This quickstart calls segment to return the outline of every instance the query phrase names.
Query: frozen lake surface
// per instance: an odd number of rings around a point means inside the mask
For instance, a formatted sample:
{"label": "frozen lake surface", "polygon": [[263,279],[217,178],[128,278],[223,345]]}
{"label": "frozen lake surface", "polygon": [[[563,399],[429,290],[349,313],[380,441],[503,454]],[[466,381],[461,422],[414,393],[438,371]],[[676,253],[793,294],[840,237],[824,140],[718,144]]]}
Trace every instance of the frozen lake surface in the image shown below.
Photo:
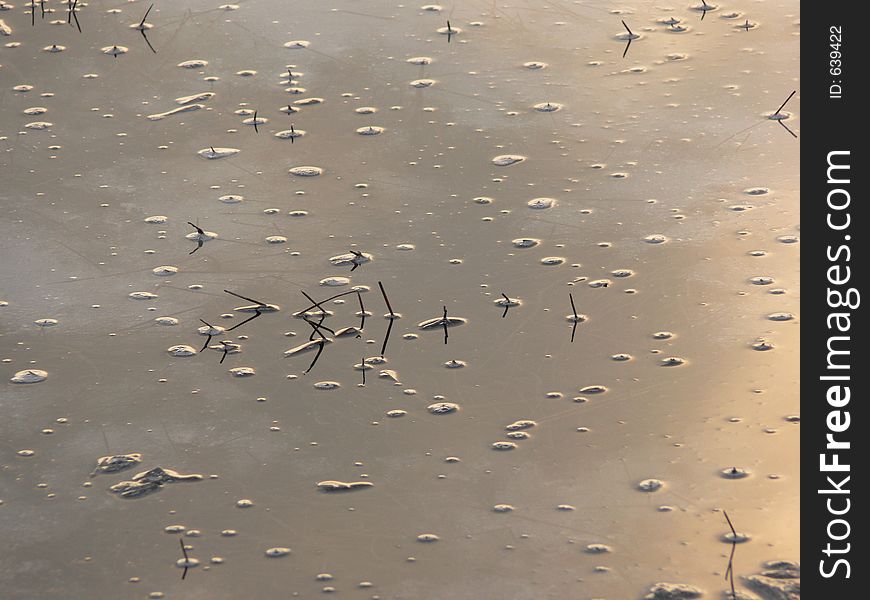
{"label": "frozen lake surface", "polygon": [[154,2],[119,2],[81,2],[0,2],[0,377],[0,596],[18,599],[105,598],[166,599],[311,598],[330,591],[356,599],[626,599],[727,598],[730,554],[739,598],[799,597],[795,584],[799,558],[799,150],[800,94],[776,110],[799,85],[799,5],[792,1],[704,3],[478,0],[432,5],[353,1]]}

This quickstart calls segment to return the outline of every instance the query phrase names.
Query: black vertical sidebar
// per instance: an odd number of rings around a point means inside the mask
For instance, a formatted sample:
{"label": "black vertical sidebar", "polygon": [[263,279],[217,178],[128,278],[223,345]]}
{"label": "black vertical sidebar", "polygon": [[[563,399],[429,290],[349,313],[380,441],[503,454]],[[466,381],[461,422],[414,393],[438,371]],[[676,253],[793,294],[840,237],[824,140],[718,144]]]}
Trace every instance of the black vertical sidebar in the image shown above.
{"label": "black vertical sidebar", "polygon": [[861,557],[867,550],[865,494],[857,490],[867,488],[868,442],[870,434],[867,411],[860,408],[867,397],[861,349],[866,341],[861,294],[870,264],[866,257],[868,212],[864,207],[864,181],[869,175],[865,161],[866,151],[859,141],[867,127],[863,114],[868,108],[866,85],[861,80],[863,68],[863,27],[855,23],[854,7],[847,3],[832,3],[811,12],[801,26],[801,114],[798,119],[801,150],[802,269],[801,412],[801,534],[802,588],[808,598],[865,598],[860,585],[865,576]]}

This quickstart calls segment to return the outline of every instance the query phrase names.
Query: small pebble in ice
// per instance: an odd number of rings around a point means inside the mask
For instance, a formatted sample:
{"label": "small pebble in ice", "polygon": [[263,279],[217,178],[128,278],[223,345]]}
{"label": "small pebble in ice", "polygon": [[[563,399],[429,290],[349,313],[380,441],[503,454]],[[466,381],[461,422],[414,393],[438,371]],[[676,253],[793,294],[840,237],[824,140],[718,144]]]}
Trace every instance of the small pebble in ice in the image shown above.
{"label": "small pebble in ice", "polygon": [[536,426],[537,425],[536,421],[525,419],[513,422],[504,428],[508,431],[518,431],[528,429]]}
{"label": "small pebble in ice", "polygon": [[167,352],[171,355],[177,357],[188,357],[197,354],[197,350],[191,346],[187,345],[174,345],[167,349]]}
{"label": "small pebble in ice", "polygon": [[558,103],[552,102],[544,102],[533,105],[533,109],[538,112],[542,112],[547,113],[559,111],[563,108],[563,105]]}
{"label": "small pebble in ice", "polygon": [[518,446],[515,442],[505,441],[497,441],[491,444],[492,449],[499,451],[507,451],[516,449]]}
{"label": "small pebble in ice", "polygon": [[321,175],[323,173],[323,169],[319,167],[313,166],[298,166],[296,167],[292,167],[287,171],[292,175],[302,177],[313,177]]}
{"label": "small pebble in ice", "polygon": [[162,120],[170,116],[177,114],[200,110],[206,107],[202,104],[188,104],[165,112],[152,114],[147,116],[147,120],[156,121]]}
{"label": "small pebble in ice", "polygon": [[273,558],[278,557],[282,557],[287,555],[292,551],[288,548],[282,547],[273,547],[275,548],[270,548],[265,551],[265,556]]}
{"label": "small pebble in ice", "polygon": [[724,469],[720,471],[720,475],[724,478],[729,479],[740,479],[745,478],[749,476],[749,472],[744,469],[736,467],[730,467]]}
{"label": "small pebble in ice", "polygon": [[454,403],[444,402],[437,402],[439,403],[434,403],[428,406],[427,409],[430,413],[435,414],[447,414],[455,412],[459,410],[459,405]]}
{"label": "small pebble in ice", "polygon": [[540,239],[530,238],[519,238],[512,240],[513,246],[517,248],[528,248],[536,246],[540,243]]}
{"label": "small pebble in ice", "polygon": [[491,162],[496,166],[508,166],[516,164],[522,162],[526,160],[526,156],[516,155],[500,155],[493,158]]}
{"label": "small pebble in ice", "polygon": [[774,321],[787,321],[792,320],[796,317],[791,313],[785,312],[775,312],[777,313],[772,313],[768,315],[767,319]]}
{"label": "small pebble in ice", "polygon": [[90,476],[93,476],[99,473],[114,473],[128,468],[141,462],[142,455],[138,453],[129,454],[106,456],[98,458],[96,467]]}
{"label": "small pebble in ice", "polygon": [[116,46],[109,46],[101,48],[101,52],[104,54],[113,56],[113,58],[126,53],[130,50],[127,47],[114,45]]}
{"label": "small pebble in ice", "polygon": [[229,369],[230,374],[235,377],[247,377],[255,375],[256,372],[254,368],[250,367],[237,367],[235,368]]}
{"label": "small pebble in ice", "polygon": [[202,68],[208,65],[208,61],[200,59],[192,59],[177,64],[178,67],[188,69],[197,69]]}
{"label": "small pebble in ice", "polygon": [[645,237],[643,240],[650,244],[662,244],[669,241],[667,237],[661,234],[652,234]]}
{"label": "small pebble in ice", "polygon": [[774,345],[770,342],[763,339],[760,339],[750,345],[754,350],[761,351],[768,351],[773,349]]}
{"label": "small pebble in ice", "polygon": [[427,88],[433,86],[437,81],[430,79],[418,79],[410,82],[409,83],[410,86],[418,89]]}
{"label": "small pebble in ice", "polygon": [[180,105],[184,105],[194,103],[196,103],[208,100],[213,97],[214,97],[215,93],[211,92],[204,92],[196,94],[180,97],[175,99],[175,102]]}
{"label": "small pebble in ice", "polygon": [[542,198],[536,198],[528,201],[527,204],[528,207],[534,209],[547,209],[551,208],[556,205],[556,200],[552,198],[540,197]]}
{"label": "small pebble in ice", "polygon": [[644,600],[690,600],[700,598],[705,594],[701,589],[691,585],[683,583],[669,583],[661,582],[653,585],[648,594],[644,596]]}
{"label": "small pebble in ice", "polygon": [[218,159],[234,155],[240,152],[240,150],[235,148],[217,147],[208,147],[200,150],[196,153],[200,156],[207,159]]}
{"label": "small pebble in ice", "polygon": [[370,126],[361,127],[356,129],[356,133],[360,135],[367,136],[373,136],[378,135],[384,132],[384,127],[373,126],[369,125]]}
{"label": "small pebble in ice", "polygon": [[339,287],[349,285],[351,281],[349,278],[340,276],[331,276],[323,279],[319,281],[319,285],[327,287]]}
{"label": "small pebble in ice", "polygon": [[372,487],[373,483],[366,481],[345,482],[333,480],[328,480],[316,483],[318,488],[325,492],[348,491]]}
{"label": "small pebble in ice", "polygon": [[437,33],[444,35],[457,35],[462,33],[462,29],[454,26],[449,27],[445,26],[437,29]]}
{"label": "small pebble in ice", "polygon": [[661,360],[661,366],[679,366],[685,364],[685,359],[678,357],[666,357]]}
{"label": "small pebble in ice", "polygon": [[154,293],[143,291],[136,291],[138,292],[133,292],[127,295],[129,298],[137,300],[147,300],[155,299],[159,296]]}
{"label": "small pebble in ice", "polygon": [[280,131],[274,134],[274,137],[281,139],[292,139],[302,137],[306,135],[306,131],[297,129],[293,128],[295,129],[290,130],[286,130]]}
{"label": "small pebble in ice", "polygon": [[657,479],[647,479],[639,482],[637,486],[640,491],[649,492],[654,492],[659,490],[664,486],[663,482]]}

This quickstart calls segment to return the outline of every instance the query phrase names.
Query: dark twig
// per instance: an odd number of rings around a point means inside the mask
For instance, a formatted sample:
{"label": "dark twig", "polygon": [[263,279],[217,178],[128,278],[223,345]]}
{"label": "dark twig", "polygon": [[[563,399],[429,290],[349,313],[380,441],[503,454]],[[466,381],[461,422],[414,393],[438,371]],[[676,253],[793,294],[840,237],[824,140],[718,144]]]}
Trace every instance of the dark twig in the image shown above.
{"label": "dark twig", "polygon": [[267,308],[268,305],[260,301],[249,298],[228,290],[223,290],[227,293],[242,299],[252,302],[256,305],[254,308],[255,314],[241,322],[226,330],[228,332],[233,330],[260,316],[262,313],[262,309]]}
{"label": "dark twig", "polygon": [[227,332],[232,331],[237,328],[258,317],[262,314],[261,309],[257,308],[252,316],[246,319],[230,328],[226,330]]}
{"label": "dark twig", "polygon": [[223,353],[219,364],[223,363],[226,357],[229,352],[237,347],[235,343],[223,340],[221,340],[222,348]]}
{"label": "dark twig", "polygon": [[448,43],[450,43],[452,35],[453,35],[453,30],[450,24],[450,20],[447,20],[447,39]]}
{"label": "dark twig", "polygon": [[795,94],[797,90],[794,90],[782,104],[772,116],[776,116],[776,115],[780,114],[780,112]]}
{"label": "dark twig", "polygon": [[318,307],[322,304],[336,299],[347,295],[357,293],[357,290],[350,290],[335,295],[320,301],[319,303],[315,303],[307,307],[303,310],[294,314],[297,316],[304,313],[309,311],[314,308]]}
{"label": "dark twig", "polygon": [[211,332],[215,329],[212,325],[202,319],[198,319],[209,328],[207,336],[208,336],[203,346],[199,352],[203,352],[208,346],[208,345],[214,336]]}
{"label": "dark twig", "polygon": [[394,321],[393,319],[390,319],[381,350],[380,356],[383,358],[384,356],[386,347],[390,336]]}
{"label": "dark twig", "polygon": [[578,320],[579,322],[579,317],[577,313],[572,294],[569,292],[569,297],[572,309],[573,315],[573,327],[572,331],[571,342],[573,343],[576,331]]}
{"label": "dark twig", "polygon": [[82,33],[82,31],[77,15],[76,11],[77,5],[78,0],[74,0],[72,5],[71,14],[74,21],[75,19],[75,23],[79,33]]}
{"label": "dark twig", "polygon": [[325,337],[321,331],[321,330],[325,330],[333,335],[336,335],[335,331],[326,326],[322,324],[324,319],[325,319],[325,315],[321,315],[320,320],[316,323],[308,318],[303,316],[303,320],[305,321],[314,328],[312,333],[309,338],[309,341],[313,341],[315,333],[323,338]]}
{"label": "dark twig", "polygon": [[365,324],[366,314],[365,309],[363,303],[361,292],[357,290],[357,294],[360,307],[360,311],[361,321],[359,327],[360,333],[358,333],[357,338],[361,337],[361,332],[364,328]]}
{"label": "dark twig", "polygon": [[727,569],[724,577],[726,581],[730,579],[731,593],[731,600],[736,600],[736,592],[734,582],[734,576],[733,561],[736,549],[737,541],[737,533],[726,511],[722,510],[733,536],[732,541],[732,546]]}
{"label": "dark twig", "polygon": [[257,112],[256,109],[253,115],[253,125],[256,133],[258,133],[258,127]]}
{"label": "dark twig", "polygon": [[510,305],[511,301],[509,297],[503,293],[501,293],[502,297],[504,298],[506,303],[505,304],[504,311],[501,318],[505,318],[510,307]]}
{"label": "dark twig", "polygon": [[384,286],[380,280],[378,284],[390,314],[389,323],[381,350],[381,356],[383,358],[395,319],[395,315],[385,291]]}
{"label": "dark twig", "polygon": [[189,558],[185,546],[183,539],[179,539],[184,558],[184,570],[182,576],[182,580],[184,580],[188,571],[189,567]]}
{"label": "dark twig", "polygon": [[144,15],[140,22],[138,27],[140,28],[140,29],[144,27],[147,18],[154,5],[152,4],[151,4]]}
{"label": "dark twig", "polygon": [[778,123],[784,128],[795,138],[799,137],[787,126],[787,124],[786,126],[782,120],[778,120]]}
{"label": "dark twig", "polygon": [[448,312],[446,306],[443,306],[443,316],[442,320],[444,332],[444,340],[445,346],[448,342]]}
{"label": "dark twig", "polygon": [[323,337],[323,334],[318,330],[323,329],[335,335],[336,335],[333,330],[323,325],[322,324],[326,317],[327,311],[323,306],[302,290],[300,290],[302,294],[318,308],[321,312],[320,321],[315,325],[303,312],[303,320],[315,327],[314,331],[309,339],[309,341],[313,340],[313,336],[315,332]]}
{"label": "dark twig", "polygon": [[378,282],[379,287],[388,309],[391,317],[396,316],[392,308],[381,281]]}
{"label": "dark twig", "polygon": [[156,54],[157,52],[152,45],[148,39],[144,29],[140,27],[139,31],[151,51]]}
{"label": "dark twig", "polygon": [[[310,325],[311,325],[314,331],[312,332],[318,334],[322,337],[318,342],[319,346],[318,350],[314,358],[308,368],[303,372],[307,375],[315,365],[322,353],[324,349],[327,338],[319,331],[319,325],[307,319],[303,319]],[[312,341],[313,339],[313,333],[312,335]]]}
{"label": "dark twig", "polygon": [[365,386],[366,382],[366,367],[365,358],[364,356],[361,360],[362,382],[362,386]]}
{"label": "dark twig", "polygon": [[622,57],[625,58],[632,42],[636,37],[627,25],[624,20],[620,20],[627,31],[629,35],[627,43]]}
{"label": "dark twig", "polygon": [[239,294],[225,289],[224,292],[234,296],[238,298],[252,302],[257,305],[261,307],[265,307],[268,305],[262,302]]}
{"label": "dark twig", "polygon": [[[363,254],[362,253],[358,251],[350,250],[350,254],[351,253],[357,258],[363,258]],[[363,263],[358,263],[352,260],[353,265],[354,265],[351,270],[352,273],[357,268]]]}
{"label": "dark twig", "polygon": [[197,240],[198,244],[196,248],[189,253],[190,256],[197,251],[197,250],[203,246],[205,233],[203,229],[193,223],[188,221],[188,224],[195,228],[199,236]]}

